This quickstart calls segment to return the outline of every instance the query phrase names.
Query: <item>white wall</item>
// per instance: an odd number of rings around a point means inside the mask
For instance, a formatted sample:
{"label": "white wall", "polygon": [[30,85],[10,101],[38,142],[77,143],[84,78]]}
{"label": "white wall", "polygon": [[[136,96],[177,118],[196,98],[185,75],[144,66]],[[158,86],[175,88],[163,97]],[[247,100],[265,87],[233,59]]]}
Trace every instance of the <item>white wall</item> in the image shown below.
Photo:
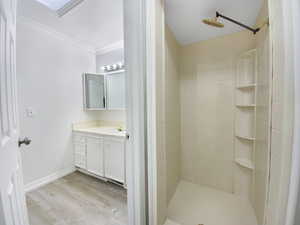
{"label": "white wall", "polygon": [[181,91],[180,95],[181,107],[181,173],[182,179],[198,184],[206,185],[233,193],[233,184],[235,164],[234,161],[234,112],[235,80],[236,62],[239,55],[248,50],[254,48],[254,41],[253,36],[249,31],[244,31],[209,40],[200,42],[182,47],[180,55],[180,85]]}
{"label": "white wall", "polygon": [[124,62],[124,48],[119,48],[115,49],[112,49],[111,51],[103,53],[98,53],[96,57],[96,62],[97,72],[103,72],[101,69],[102,66],[107,65],[113,64],[119,62]]}
{"label": "white wall", "polygon": [[[101,73],[102,72],[101,67],[105,65],[110,65],[119,62],[124,62],[124,49],[122,48],[118,48],[120,49],[115,49],[108,52],[107,53],[99,54],[96,57],[96,67],[97,73]],[[107,111],[103,111],[99,112],[99,114],[102,120],[115,121],[125,122],[126,118],[126,111],[124,110],[111,110]]]}
{"label": "white wall", "polygon": [[[82,72],[96,72],[95,55],[73,44],[69,41],[46,30],[42,27],[19,20],[17,26],[17,71],[19,87],[19,94],[21,130],[21,135],[30,137],[33,140],[30,146],[22,148],[22,153],[25,185],[37,179],[47,176],[56,172],[73,166],[73,160],[71,134],[71,124],[77,121],[93,119],[99,119],[99,114],[96,112],[85,113],[83,110],[82,85]],[[31,107],[36,111],[36,115],[31,118],[26,116],[26,107]]]}
{"label": "white wall", "polygon": [[176,190],[178,183],[180,179],[181,161],[181,140],[180,136],[181,132],[180,123],[180,105],[179,98],[180,100],[179,71],[179,55],[180,47],[168,27],[166,25],[165,34],[166,41],[165,45],[166,51],[166,55],[165,62],[166,60],[165,83],[164,81],[165,89],[165,123],[166,132],[165,136],[166,158],[167,187],[167,201],[169,202]]}

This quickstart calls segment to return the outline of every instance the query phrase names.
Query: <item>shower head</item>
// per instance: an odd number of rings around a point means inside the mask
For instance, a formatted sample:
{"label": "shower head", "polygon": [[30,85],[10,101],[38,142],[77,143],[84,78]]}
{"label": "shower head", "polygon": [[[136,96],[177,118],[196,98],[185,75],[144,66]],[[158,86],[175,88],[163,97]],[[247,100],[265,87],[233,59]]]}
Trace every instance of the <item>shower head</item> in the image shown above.
{"label": "shower head", "polygon": [[224,24],[220,23],[218,20],[219,17],[243,27],[253,32],[254,36],[260,29],[261,28],[252,28],[231,18],[223,15],[218,12],[216,12],[216,17],[212,19],[204,19],[203,22],[204,23],[208,25],[220,28],[223,28],[224,26]]}
{"label": "shower head", "polygon": [[218,27],[219,28],[223,28],[224,26],[224,24],[223,24],[218,21],[218,17],[216,17],[212,19],[203,19],[202,22],[210,26]]}

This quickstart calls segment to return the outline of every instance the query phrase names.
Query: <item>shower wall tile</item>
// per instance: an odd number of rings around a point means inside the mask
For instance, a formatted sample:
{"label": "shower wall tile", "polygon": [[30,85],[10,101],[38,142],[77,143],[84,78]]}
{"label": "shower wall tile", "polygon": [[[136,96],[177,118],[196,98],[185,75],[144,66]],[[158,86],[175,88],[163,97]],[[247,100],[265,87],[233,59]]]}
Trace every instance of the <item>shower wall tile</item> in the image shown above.
{"label": "shower wall tile", "polygon": [[[270,47],[269,30],[268,26],[264,26],[255,37],[255,43],[257,50],[258,67],[257,84],[257,96],[256,100],[257,104],[256,119],[256,141],[255,156],[254,160],[255,164],[254,177],[253,205],[259,225],[263,224],[264,220],[268,187],[269,171],[270,163],[269,165],[270,147],[270,131],[271,119],[270,115],[271,105],[271,101],[270,90],[272,89],[271,84],[270,57]],[[257,24],[261,24],[263,20],[268,17],[268,7],[267,2],[265,0],[259,16],[257,20]]]}
{"label": "shower wall tile", "polygon": [[180,58],[180,80],[181,124],[181,174],[182,178],[193,183],[210,186],[219,189],[232,193],[233,189],[234,168],[235,164],[234,159],[234,135],[235,83],[236,59],[243,52],[253,48],[254,44],[253,36],[246,32],[239,32],[237,33],[181,47]]}
{"label": "shower wall tile", "polygon": [[272,129],[277,130],[281,129],[280,128],[281,116],[282,113],[281,109],[282,105],[278,102],[273,102],[272,107]]}
{"label": "shower wall tile", "polygon": [[181,156],[180,152],[181,148],[180,127],[180,106],[179,101],[180,97],[179,93],[179,51],[180,47],[177,42],[173,35],[166,25],[165,34],[165,77],[164,84],[165,106],[165,119],[164,123],[166,132],[165,133],[166,164],[166,177],[167,201],[168,204],[172,197],[175,192],[180,179],[181,169]]}
{"label": "shower wall tile", "polygon": [[[272,130],[272,141],[271,145],[272,151],[272,157],[271,170],[274,174],[278,174],[278,176],[273,176],[273,180],[272,178],[269,185],[273,188],[270,188],[269,199],[269,204],[270,206],[274,206],[278,205],[279,200],[280,201],[278,193],[280,193],[280,182],[281,177],[280,176],[281,172],[281,168],[280,167],[282,163],[282,159],[281,140],[282,133],[278,131],[274,130]],[[268,224],[278,224],[279,217],[279,213],[276,211],[271,211],[269,212],[270,214]]]}

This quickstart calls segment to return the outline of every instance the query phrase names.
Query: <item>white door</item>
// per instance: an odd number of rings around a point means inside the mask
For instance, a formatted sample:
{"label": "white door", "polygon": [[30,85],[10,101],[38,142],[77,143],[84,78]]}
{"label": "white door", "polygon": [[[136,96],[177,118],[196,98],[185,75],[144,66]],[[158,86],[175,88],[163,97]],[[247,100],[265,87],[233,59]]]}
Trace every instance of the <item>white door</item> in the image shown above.
{"label": "white door", "polygon": [[17,86],[16,81],[15,55],[16,37],[16,0],[0,0],[0,225],[28,225],[27,212],[25,204],[25,200],[21,165],[20,160],[20,153],[18,147],[19,130],[18,123],[18,116],[16,95],[16,90]]}
{"label": "white door", "polygon": [[103,148],[103,139],[101,138],[96,138],[88,137],[87,140],[87,170],[90,172],[100,176],[104,176],[104,167]]}
{"label": "white door", "polygon": [[104,141],[104,153],[105,161],[104,159],[105,169],[105,177],[123,183],[125,182],[125,145],[124,140],[115,138],[105,138]]}

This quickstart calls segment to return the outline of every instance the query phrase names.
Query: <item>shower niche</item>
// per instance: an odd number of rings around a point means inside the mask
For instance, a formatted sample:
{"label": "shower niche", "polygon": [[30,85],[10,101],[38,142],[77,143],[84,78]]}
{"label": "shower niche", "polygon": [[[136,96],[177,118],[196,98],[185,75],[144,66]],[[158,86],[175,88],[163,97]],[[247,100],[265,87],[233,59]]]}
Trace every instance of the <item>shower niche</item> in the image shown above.
{"label": "shower niche", "polygon": [[255,105],[255,92],[253,91],[256,86],[253,84],[252,86],[242,87],[244,88],[238,87],[236,90],[236,105],[239,107],[254,107]]}
{"label": "shower niche", "polygon": [[256,49],[253,49],[241,55],[238,60],[237,67],[237,76],[236,78],[237,88],[242,88],[240,89],[247,88],[245,89],[255,86],[256,82],[256,76],[255,76],[257,68],[256,67],[257,56],[256,53]]}
{"label": "shower niche", "polygon": [[255,162],[254,162],[256,138],[256,103],[257,59],[257,53],[255,49],[243,53],[238,59],[237,66],[236,80],[235,101],[235,161],[236,165],[234,183],[234,192],[239,195],[248,199],[253,202],[253,193]]}

